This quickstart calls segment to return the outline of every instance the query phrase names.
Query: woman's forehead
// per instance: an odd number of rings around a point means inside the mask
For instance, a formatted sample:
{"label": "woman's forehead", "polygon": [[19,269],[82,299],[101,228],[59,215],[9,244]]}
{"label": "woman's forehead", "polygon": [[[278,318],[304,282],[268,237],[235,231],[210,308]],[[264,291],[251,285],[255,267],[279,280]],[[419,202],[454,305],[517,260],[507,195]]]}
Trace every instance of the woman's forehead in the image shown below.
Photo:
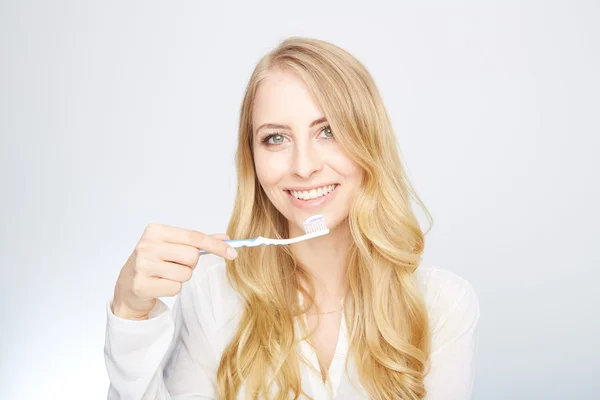
{"label": "woman's forehead", "polygon": [[302,125],[309,124],[313,121],[323,116],[323,114],[312,97],[306,84],[294,73],[290,71],[276,71],[269,72],[269,73],[258,86],[253,105],[252,113],[253,125],[257,127],[265,123],[293,125],[298,124]]}

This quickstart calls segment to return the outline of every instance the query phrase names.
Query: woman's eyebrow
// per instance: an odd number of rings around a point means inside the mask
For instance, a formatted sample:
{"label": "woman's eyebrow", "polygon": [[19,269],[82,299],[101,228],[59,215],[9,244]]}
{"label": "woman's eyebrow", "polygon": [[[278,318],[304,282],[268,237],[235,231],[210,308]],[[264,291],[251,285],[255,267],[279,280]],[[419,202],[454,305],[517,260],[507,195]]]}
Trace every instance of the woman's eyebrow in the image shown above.
{"label": "woman's eyebrow", "polygon": [[[256,133],[257,133],[261,130],[266,128],[273,129],[282,129],[291,130],[290,126],[281,124],[266,123],[261,125],[256,129]],[[318,119],[313,121],[309,126],[311,128],[322,123],[327,122],[327,119],[324,117],[322,117]]]}
{"label": "woman's eyebrow", "polygon": [[322,117],[312,122],[309,126],[311,128],[317,125],[321,124],[328,121],[326,117]]}

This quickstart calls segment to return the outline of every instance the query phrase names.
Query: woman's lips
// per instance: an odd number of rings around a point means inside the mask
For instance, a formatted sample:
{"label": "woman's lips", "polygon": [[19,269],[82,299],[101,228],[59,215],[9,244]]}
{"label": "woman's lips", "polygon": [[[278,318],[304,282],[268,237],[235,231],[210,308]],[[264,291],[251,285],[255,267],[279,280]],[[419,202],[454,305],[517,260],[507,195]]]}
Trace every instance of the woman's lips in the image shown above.
{"label": "woman's lips", "polygon": [[293,196],[287,189],[285,191],[292,204],[298,208],[307,209],[317,208],[323,206],[334,198],[340,185],[338,183],[334,189],[334,190],[323,196],[320,196],[314,199],[306,200],[298,199]]}

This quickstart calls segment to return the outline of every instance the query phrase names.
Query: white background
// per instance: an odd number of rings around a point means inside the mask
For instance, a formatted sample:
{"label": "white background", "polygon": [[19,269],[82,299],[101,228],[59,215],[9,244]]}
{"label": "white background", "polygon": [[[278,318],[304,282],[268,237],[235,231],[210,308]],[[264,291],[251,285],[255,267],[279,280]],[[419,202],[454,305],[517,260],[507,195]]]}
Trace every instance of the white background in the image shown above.
{"label": "white background", "polygon": [[0,399],[103,399],[108,385],[103,358],[106,301],[110,298],[117,275],[148,222],[160,222],[208,232],[224,232],[231,210],[236,179],[233,162],[239,108],[245,85],[258,58],[290,34],[330,40],[354,54],[373,74],[389,110],[414,185],[436,219],[427,241],[424,263],[440,265],[469,279],[479,294],[482,310],[475,397],[479,399],[593,399],[600,392],[599,357],[600,200],[600,95],[600,2],[590,1],[417,2],[380,6],[373,2],[338,5],[287,2],[210,5],[206,2],[62,1],[2,1],[0,5],[0,183],[0,267]]}

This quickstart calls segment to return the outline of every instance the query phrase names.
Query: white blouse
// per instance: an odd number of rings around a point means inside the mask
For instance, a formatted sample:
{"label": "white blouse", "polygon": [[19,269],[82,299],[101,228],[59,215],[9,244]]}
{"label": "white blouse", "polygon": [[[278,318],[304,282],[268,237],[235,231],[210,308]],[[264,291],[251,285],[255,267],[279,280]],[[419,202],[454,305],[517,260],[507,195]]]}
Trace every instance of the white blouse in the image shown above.
{"label": "white blouse", "polygon": [[[202,256],[191,280],[185,283],[171,310],[159,299],[148,320],[134,321],[116,317],[111,310],[112,298],[106,304],[107,319],[105,358],[110,384],[108,391],[108,400],[218,399],[216,374],[222,353],[234,335],[243,309],[243,301],[227,282],[224,259],[212,255]],[[422,266],[415,272],[429,314],[432,337],[431,369],[425,380],[427,399],[460,400],[471,398],[474,379],[474,362],[478,335],[479,305],[478,298],[469,282],[450,272],[439,268]],[[369,399],[349,361],[346,373],[345,364],[348,348],[348,332],[343,315],[334,357],[325,383],[321,380],[319,363],[313,347],[305,341],[300,343],[301,351],[313,368],[304,365],[300,367],[302,389],[315,400],[338,399],[342,400]],[[244,399],[243,385],[237,398]]]}

